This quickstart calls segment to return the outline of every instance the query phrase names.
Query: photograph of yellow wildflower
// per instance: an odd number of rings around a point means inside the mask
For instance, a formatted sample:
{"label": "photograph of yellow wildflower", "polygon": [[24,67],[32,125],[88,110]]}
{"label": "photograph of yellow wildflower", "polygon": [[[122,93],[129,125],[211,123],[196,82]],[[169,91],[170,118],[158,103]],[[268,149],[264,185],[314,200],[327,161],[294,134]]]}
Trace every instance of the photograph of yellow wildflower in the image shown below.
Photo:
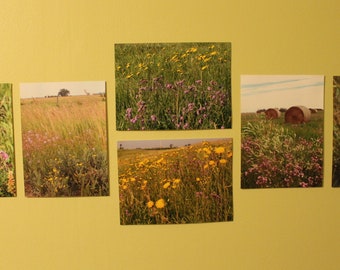
{"label": "photograph of yellow wildflower", "polygon": [[224,43],[156,43],[134,44],[115,44],[115,70],[116,92],[116,130],[194,130],[231,128],[232,111],[231,106],[231,43]]}
{"label": "photograph of yellow wildflower", "polygon": [[108,162],[107,153],[106,86],[104,81],[83,82],[57,82],[35,83],[24,83],[20,85],[23,159],[25,191],[26,197],[52,197],[109,196]]}
{"label": "photograph of yellow wildflower", "polygon": [[119,185],[120,215],[120,221],[122,225],[154,224],[180,224],[214,222],[233,221],[233,215],[232,156],[233,158],[232,139],[219,138],[217,139],[194,139],[127,141],[118,141],[118,163]]}
{"label": "photograph of yellow wildflower", "polygon": [[13,121],[12,96],[12,85],[8,83],[1,83],[0,86],[0,146],[0,197],[11,197],[16,196],[16,185],[14,169],[15,169],[14,160],[14,144]]}

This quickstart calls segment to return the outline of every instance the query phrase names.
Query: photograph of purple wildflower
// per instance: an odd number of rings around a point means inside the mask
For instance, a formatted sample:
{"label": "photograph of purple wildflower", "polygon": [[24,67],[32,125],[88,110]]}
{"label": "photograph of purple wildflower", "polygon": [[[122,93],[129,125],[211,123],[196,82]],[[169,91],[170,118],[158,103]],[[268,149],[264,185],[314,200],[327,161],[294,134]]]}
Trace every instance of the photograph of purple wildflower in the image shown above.
{"label": "photograph of purple wildflower", "polygon": [[323,153],[324,109],[324,76],[286,75],[243,75],[241,79],[241,188],[271,188],[308,187],[321,187],[323,183]]}
{"label": "photograph of purple wildflower", "polygon": [[12,93],[12,85],[8,83],[1,83],[0,86],[0,146],[0,197],[11,197],[16,196],[16,183],[15,179],[14,150],[14,143],[13,120]]}
{"label": "photograph of purple wildflower", "polygon": [[115,58],[116,106],[116,130],[195,130],[231,128],[231,43],[146,43],[144,44],[115,44],[114,48]]}
{"label": "photograph of purple wildflower", "polygon": [[217,138],[215,139],[184,139],[164,140],[118,141],[118,164],[119,184],[120,218],[122,225],[161,224],[179,224],[233,221],[232,165],[233,148],[231,138]]}
{"label": "photograph of purple wildflower", "polygon": [[23,159],[25,192],[27,197],[68,197],[91,196],[109,196],[107,145],[106,98],[105,81],[90,81],[88,82],[68,82],[24,83],[20,85]]}
{"label": "photograph of purple wildflower", "polygon": [[334,76],[333,79],[333,111],[334,117],[333,138],[333,163],[332,182],[332,186],[335,187],[340,187],[340,76]]}

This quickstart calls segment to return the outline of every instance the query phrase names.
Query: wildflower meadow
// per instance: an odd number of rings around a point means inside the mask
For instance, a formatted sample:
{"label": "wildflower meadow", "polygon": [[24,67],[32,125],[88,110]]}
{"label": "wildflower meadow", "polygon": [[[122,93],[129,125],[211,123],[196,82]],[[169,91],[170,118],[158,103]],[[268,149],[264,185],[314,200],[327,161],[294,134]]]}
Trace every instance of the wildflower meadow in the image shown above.
{"label": "wildflower meadow", "polygon": [[204,141],[178,146],[176,140],[167,147],[138,148],[124,149],[125,142],[120,142],[118,153],[120,213],[121,225],[146,224],[176,224],[233,221],[232,159],[232,139],[218,139],[209,141]]}
{"label": "wildflower meadow", "polygon": [[241,184],[242,188],[267,188],[302,187],[318,187],[322,186],[323,180],[323,110],[312,115],[311,121],[304,124],[295,125],[284,123],[283,117],[275,119],[267,119],[264,114],[248,113],[242,114],[242,123],[241,164],[242,169],[241,180]]}
{"label": "wildflower meadow", "polygon": [[335,187],[339,187],[340,185],[340,76],[334,76],[333,81],[333,110],[334,118],[333,139],[333,174],[332,178],[333,186]]}
{"label": "wildflower meadow", "polygon": [[14,158],[14,142],[13,123],[12,100],[12,84],[1,83],[0,86],[0,151],[0,197],[12,197],[16,195],[16,185],[15,176],[14,169],[15,171]]}
{"label": "wildflower meadow", "polygon": [[60,96],[32,98],[21,98],[23,156],[25,188],[26,196],[33,197],[98,196],[105,196],[109,195],[107,148],[106,105],[105,97],[100,95],[81,95],[77,96]]}
{"label": "wildflower meadow", "polygon": [[145,44],[115,44],[115,51],[116,110],[116,124],[117,130],[177,130],[216,129],[231,128],[231,43],[147,43]]}

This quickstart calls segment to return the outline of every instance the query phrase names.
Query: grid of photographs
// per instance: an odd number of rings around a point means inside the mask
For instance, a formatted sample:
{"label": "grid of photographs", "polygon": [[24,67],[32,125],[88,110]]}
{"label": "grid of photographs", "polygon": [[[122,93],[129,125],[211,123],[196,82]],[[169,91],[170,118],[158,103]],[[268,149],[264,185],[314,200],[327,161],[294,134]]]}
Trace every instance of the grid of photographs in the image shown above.
{"label": "grid of photographs", "polygon": [[[152,43],[114,44],[115,67],[115,128],[124,138],[124,132],[143,131],[184,131],[220,130],[232,128],[231,75],[231,42],[211,42],[207,43]],[[24,189],[26,197],[65,197],[110,196],[109,184],[106,85],[105,81],[20,83],[20,98],[24,179]],[[199,133],[191,139],[181,137],[184,133],[179,132],[173,139],[141,140],[122,140],[121,135],[117,140],[117,154],[120,219],[121,225],[178,224],[234,221],[233,195],[233,137],[200,138]],[[324,124],[324,75],[241,75],[240,95],[241,99],[241,175],[240,184],[242,189],[281,188],[306,188],[323,186]],[[0,197],[15,197],[16,193],[12,96],[12,84],[0,83]],[[340,187],[339,127],[340,99],[340,76],[333,76],[333,100],[334,109],[332,187]]]}

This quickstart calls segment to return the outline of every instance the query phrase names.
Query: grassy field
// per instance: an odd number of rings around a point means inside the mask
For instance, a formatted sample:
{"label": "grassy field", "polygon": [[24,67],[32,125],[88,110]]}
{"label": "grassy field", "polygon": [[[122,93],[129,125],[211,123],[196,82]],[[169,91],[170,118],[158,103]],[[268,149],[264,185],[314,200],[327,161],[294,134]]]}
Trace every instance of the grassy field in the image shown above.
{"label": "grassy field", "polygon": [[210,222],[229,221],[233,220],[232,172],[232,142],[229,138],[212,142],[204,142],[192,145],[169,149],[122,149],[118,150],[120,210],[121,224],[127,225],[136,224],[176,224]]}
{"label": "grassy field", "polygon": [[0,197],[11,197],[16,195],[16,185],[14,169],[14,143],[13,124],[12,101],[12,88],[11,84],[0,84]]}
{"label": "grassy field", "polygon": [[218,129],[231,127],[231,43],[166,43],[164,44],[115,44],[115,51],[116,106],[117,110],[116,119],[118,130],[166,130],[189,129]]}
{"label": "grassy field", "polygon": [[95,95],[90,96],[78,96],[26,99],[21,99],[23,153],[24,165],[25,191],[27,196],[47,197],[60,196],[100,196],[109,194],[107,150],[106,109],[106,103],[102,96]]}
{"label": "grassy field", "polygon": [[322,186],[323,178],[323,111],[318,111],[317,113],[313,113],[309,122],[302,124],[295,125],[284,122],[284,115],[277,119],[267,120],[263,114],[250,113],[242,114],[242,127],[241,162],[242,166],[241,183],[242,188],[303,187],[317,187]]}

